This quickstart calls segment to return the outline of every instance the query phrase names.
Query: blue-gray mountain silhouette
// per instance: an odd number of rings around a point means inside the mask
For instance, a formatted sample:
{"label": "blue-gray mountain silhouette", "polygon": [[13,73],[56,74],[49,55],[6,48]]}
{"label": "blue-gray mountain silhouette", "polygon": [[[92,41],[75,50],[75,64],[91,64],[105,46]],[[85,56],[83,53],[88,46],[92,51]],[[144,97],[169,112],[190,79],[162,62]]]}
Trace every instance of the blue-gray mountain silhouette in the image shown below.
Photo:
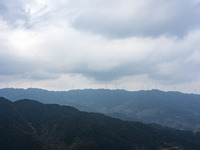
{"label": "blue-gray mountain silhouette", "polygon": [[60,91],[50,91],[39,89],[14,89],[11,88],[7,89],[0,89],[0,96],[3,96],[13,101],[26,98],[31,99],[35,99],[43,103],[54,103],[62,105],[69,105],[77,108],[80,110],[91,112],[98,112],[103,113],[108,115],[126,120],[141,121],[147,123],[154,123],[162,125],[179,129],[190,130],[195,131],[200,131],[200,95],[190,94],[186,94],[178,92],[165,92],[157,90],[143,91],[139,91],[133,92],[122,90],[111,90],[99,89],[95,90],[89,89],[82,90]]}

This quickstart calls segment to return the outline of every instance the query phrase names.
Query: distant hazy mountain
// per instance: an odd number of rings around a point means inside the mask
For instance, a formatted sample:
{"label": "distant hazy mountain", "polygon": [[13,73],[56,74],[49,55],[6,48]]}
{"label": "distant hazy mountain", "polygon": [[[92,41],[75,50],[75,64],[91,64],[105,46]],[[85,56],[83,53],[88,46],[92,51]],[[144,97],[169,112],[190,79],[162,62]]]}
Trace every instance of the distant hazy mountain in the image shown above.
{"label": "distant hazy mountain", "polygon": [[185,94],[178,92],[165,92],[157,90],[131,92],[123,90],[106,90],[102,89],[94,90],[90,89],[82,90],[75,90],[58,92],[39,89],[15,89],[10,88],[6,89],[0,89],[0,95],[9,99],[13,101],[26,98],[29,99],[35,99],[41,102],[46,103],[54,103],[64,105],[69,105],[77,108],[81,110],[92,112],[98,112],[106,114],[126,120],[132,120],[141,121],[147,123],[155,123],[174,128],[188,130],[196,131],[200,131],[200,95],[190,94]]}
{"label": "distant hazy mountain", "polygon": [[151,126],[136,122],[129,122],[111,118],[100,114],[81,112],[74,108],[65,106],[61,106],[53,104],[43,104],[39,102],[30,100],[22,100],[13,102],[1,97],[0,100],[0,149],[3,150],[73,150],[145,150],[157,150],[172,149],[177,150],[181,149],[188,150],[200,150],[200,132],[194,133],[187,131],[181,131],[168,128],[164,128],[159,126]]}

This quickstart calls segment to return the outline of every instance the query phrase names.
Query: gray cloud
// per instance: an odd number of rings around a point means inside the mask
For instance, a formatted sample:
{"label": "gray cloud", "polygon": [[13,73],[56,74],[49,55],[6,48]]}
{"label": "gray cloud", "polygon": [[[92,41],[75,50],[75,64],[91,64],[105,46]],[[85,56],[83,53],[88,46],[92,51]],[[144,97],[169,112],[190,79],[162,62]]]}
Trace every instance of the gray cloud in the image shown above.
{"label": "gray cloud", "polygon": [[98,81],[105,82],[107,82],[117,80],[123,77],[143,75],[145,75],[154,80],[157,80],[163,82],[161,83],[170,84],[177,84],[190,82],[199,80],[200,71],[198,67],[200,63],[189,62],[185,62],[186,58],[182,58],[178,60],[169,61],[149,60],[144,60],[136,62],[131,62],[121,63],[116,67],[111,68],[113,69],[102,71],[96,71],[88,68],[87,65],[80,65],[80,69],[79,67],[75,68],[70,72],[81,74],[89,78],[92,78]]}
{"label": "gray cloud", "polygon": [[36,26],[47,26],[53,23],[58,22],[64,19],[70,22],[75,29],[105,36],[111,38],[143,37],[149,36],[150,37],[158,37],[162,35],[182,37],[186,35],[191,31],[200,28],[200,23],[199,19],[200,13],[200,2],[193,0],[190,1],[186,0],[169,1],[161,0],[142,0],[141,2],[128,0],[120,1],[122,0],[110,0],[109,2],[104,0],[100,1],[85,0],[84,2],[80,2],[69,0],[65,3],[49,1],[39,2],[32,0],[28,2],[23,0],[13,1],[8,1],[2,0],[0,3],[0,14],[4,20],[11,24],[16,26],[20,24],[20,20],[24,27],[28,28]]}
{"label": "gray cloud", "polygon": [[24,6],[22,2],[23,1],[17,0],[18,1],[12,0],[9,1],[5,0],[1,0],[0,3],[0,14],[1,18],[10,24],[14,25],[12,26],[17,26],[20,20],[23,21],[27,23],[29,18],[29,14],[26,13],[24,7],[22,6]]}
{"label": "gray cloud", "polygon": [[[77,29],[103,35],[109,37],[120,38],[136,36],[143,37],[148,36],[153,37],[157,37],[163,35],[167,35],[181,37],[185,36],[189,31],[200,28],[200,23],[199,19],[200,13],[200,7],[199,3],[195,2],[194,0],[190,1],[184,0],[172,1],[174,0],[167,1],[163,1],[152,0],[148,1],[144,0],[141,2],[145,3],[140,8],[135,11],[129,10],[125,17],[124,14],[125,6],[129,9],[135,9],[134,4],[138,4],[134,1],[124,0],[126,1],[112,1],[110,6],[105,2],[103,6],[99,6],[96,4],[92,5],[89,9],[85,8],[82,8],[84,13],[81,13],[72,23],[73,27]],[[102,13],[103,9],[109,13]],[[86,1],[89,3],[90,1]],[[120,7],[119,5],[123,5]],[[114,8],[117,7],[118,9]]]}

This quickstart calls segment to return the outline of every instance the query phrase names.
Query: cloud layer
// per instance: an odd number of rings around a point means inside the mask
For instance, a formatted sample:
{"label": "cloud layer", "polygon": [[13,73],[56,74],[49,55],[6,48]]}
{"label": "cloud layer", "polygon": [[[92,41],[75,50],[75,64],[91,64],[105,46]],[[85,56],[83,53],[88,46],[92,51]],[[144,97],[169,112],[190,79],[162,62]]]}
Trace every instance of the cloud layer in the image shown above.
{"label": "cloud layer", "polygon": [[119,82],[124,85],[128,85],[130,89],[134,89],[129,82],[140,84],[151,82],[164,86],[189,85],[193,88],[198,88],[200,69],[197,68],[200,64],[200,46],[199,42],[200,38],[200,22],[198,18],[200,15],[200,4],[199,0],[183,1],[178,0],[174,1],[143,0],[139,2],[135,0],[110,0],[109,2],[104,0],[98,1],[87,0],[83,1],[62,0],[58,1],[48,0],[41,1],[37,0],[25,1],[26,0],[10,1],[1,0],[0,5],[0,82],[14,82],[16,86],[19,81],[24,82],[35,82],[39,86],[54,89],[63,89],[64,83],[72,85],[75,82],[79,82],[79,88],[84,88],[87,82],[98,85],[109,83],[113,85]]}
{"label": "cloud layer", "polygon": [[116,1],[112,0],[107,3],[103,1],[100,2],[98,1],[87,0],[84,4],[84,8],[79,5],[75,5],[77,10],[82,10],[82,13],[77,16],[74,20],[72,24],[75,28],[85,31],[89,31],[95,33],[101,34],[113,38],[120,38],[136,36],[143,37],[148,36],[153,37],[157,37],[162,35],[166,35],[182,37],[192,30],[194,30],[200,27],[199,14],[200,16],[200,6],[198,1],[177,0],[175,1],[171,0],[167,1],[163,0],[157,1],[159,0],[142,0],[139,2],[135,0],[126,0],[122,1],[120,0]]}

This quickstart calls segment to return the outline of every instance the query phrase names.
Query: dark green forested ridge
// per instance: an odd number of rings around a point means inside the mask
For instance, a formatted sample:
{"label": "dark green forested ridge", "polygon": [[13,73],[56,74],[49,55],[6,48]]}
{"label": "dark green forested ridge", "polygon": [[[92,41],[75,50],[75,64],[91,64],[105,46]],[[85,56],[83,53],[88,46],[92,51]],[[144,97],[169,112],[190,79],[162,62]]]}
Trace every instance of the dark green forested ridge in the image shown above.
{"label": "dark green forested ridge", "polygon": [[200,149],[200,132],[195,133],[188,131],[181,131],[154,125],[146,125],[142,123],[125,121],[108,117],[103,114],[82,112],[72,107],[66,106],[62,106],[55,104],[45,104],[31,100],[21,100],[13,102],[1,97],[0,100],[0,134],[1,132],[0,141],[0,146],[1,150],[31,149],[32,150],[128,150],[141,149],[152,150],[168,148],[169,149],[181,149],[196,150]]}

